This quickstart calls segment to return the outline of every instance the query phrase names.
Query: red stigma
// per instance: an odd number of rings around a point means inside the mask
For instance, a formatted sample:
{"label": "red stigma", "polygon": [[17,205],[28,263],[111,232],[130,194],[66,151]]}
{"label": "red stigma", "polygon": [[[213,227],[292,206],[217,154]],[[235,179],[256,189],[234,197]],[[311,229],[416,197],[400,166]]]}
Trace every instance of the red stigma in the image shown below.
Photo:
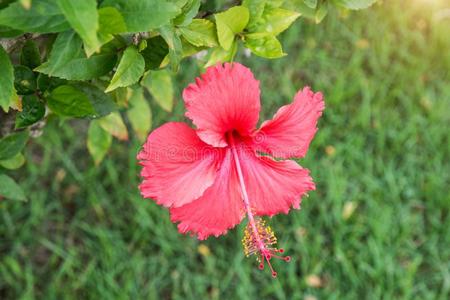
{"label": "red stigma", "polygon": [[277,241],[277,240],[271,228],[265,224],[265,222],[259,218],[254,218],[254,224],[249,223],[246,227],[242,241],[244,248],[245,256],[256,255],[259,262],[258,269],[264,270],[266,262],[271,272],[273,278],[277,278],[277,272],[272,268],[271,259],[275,258],[287,262],[291,261],[291,256],[282,256],[278,254],[284,253],[284,249],[274,247]]}

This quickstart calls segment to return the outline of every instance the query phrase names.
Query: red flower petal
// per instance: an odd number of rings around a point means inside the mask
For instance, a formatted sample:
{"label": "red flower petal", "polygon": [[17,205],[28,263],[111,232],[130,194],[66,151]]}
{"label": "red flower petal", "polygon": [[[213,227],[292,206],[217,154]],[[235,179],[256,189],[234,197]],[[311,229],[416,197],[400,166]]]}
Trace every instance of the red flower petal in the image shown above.
{"label": "red flower petal", "polygon": [[321,93],[313,93],[308,86],[297,93],[292,104],[286,105],[280,108],[274,116],[272,120],[265,121],[253,138],[254,147],[259,151],[270,154],[275,157],[285,158],[296,157],[302,157],[306,155],[309,145],[317,130],[317,122],[322,113],[325,108]]}
{"label": "red flower petal", "polygon": [[202,197],[190,203],[178,208],[174,208],[170,209],[171,217],[172,222],[180,222],[177,227],[181,233],[185,233],[190,232],[196,235],[202,240],[211,235],[218,236],[224,234],[231,228],[240,223],[244,215],[244,208],[234,163],[231,153],[231,149],[227,149],[226,154],[217,176],[216,180],[212,186],[206,190]]}
{"label": "red flower petal", "polygon": [[205,143],[199,139],[194,130],[184,123],[174,122],[170,122],[153,131],[149,136],[142,150],[138,155],[138,160],[140,160],[143,167],[141,175],[144,179],[139,188],[143,197],[155,199],[158,204],[168,207],[178,207],[193,201],[201,196],[205,190],[213,184],[218,169],[223,159],[224,149],[215,149]]}
{"label": "red flower petal", "polygon": [[301,197],[309,191],[316,189],[308,170],[301,167],[295,162],[290,160],[280,161],[276,161],[269,157],[265,156],[257,156],[252,149],[247,148],[241,144],[237,149],[241,165],[242,172],[248,195],[250,204],[256,215],[267,215],[271,216],[280,213],[288,213],[290,207],[300,208]]}
{"label": "red flower petal", "polygon": [[249,69],[238,63],[228,63],[208,68],[202,76],[197,78],[195,84],[191,84],[184,90],[183,95],[187,110],[186,114],[198,128],[197,133],[204,142],[216,147],[223,147],[227,145],[225,134],[227,131],[236,130],[243,136],[250,134],[255,128],[259,116],[260,106],[260,98],[259,81],[256,80]]}

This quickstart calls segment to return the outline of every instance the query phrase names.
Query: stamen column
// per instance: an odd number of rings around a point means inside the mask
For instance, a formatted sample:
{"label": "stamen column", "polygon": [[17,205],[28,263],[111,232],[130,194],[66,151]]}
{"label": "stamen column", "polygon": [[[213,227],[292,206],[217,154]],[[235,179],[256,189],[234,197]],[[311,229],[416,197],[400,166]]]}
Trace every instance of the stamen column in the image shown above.
{"label": "stamen column", "polygon": [[264,270],[264,263],[266,260],[274,278],[277,274],[272,267],[270,260],[272,257],[284,260],[285,261],[290,261],[290,256],[282,257],[276,254],[284,253],[284,250],[275,248],[270,246],[276,243],[276,238],[270,227],[266,227],[263,221],[259,217],[255,217],[253,214],[248,195],[240,162],[236,144],[232,133],[228,133],[228,139],[232,152],[241,189],[244,205],[248,218],[250,229],[248,225],[245,234],[249,233],[251,236],[250,238],[244,237],[243,243],[246,251],[246,255],[253,254],[259,254],[260,263],[259,268]]}

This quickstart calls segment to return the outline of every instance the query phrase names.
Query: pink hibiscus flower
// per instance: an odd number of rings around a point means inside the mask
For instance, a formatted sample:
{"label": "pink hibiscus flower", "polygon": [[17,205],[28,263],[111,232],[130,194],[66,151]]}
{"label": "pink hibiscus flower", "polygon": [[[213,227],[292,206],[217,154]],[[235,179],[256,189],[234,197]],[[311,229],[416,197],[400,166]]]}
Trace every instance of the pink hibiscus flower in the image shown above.
{"label": "pink hibiscus flower", "polygon": [[288,213],[291,207],[299,209],[302,195],[316,188],[308,171],[289,158],[304,156],[317,129],[316,124],[324,108],[322,93],[314,93],[307,87],[297,93],[292,104],[281,107],[271,120],[263,122],[260,128],[256,129],[260,111],[260,94],[259,83],[248,68],[238,63],[226,64],[208,68],[205,73],[183,91],[183,96],[187,111],[186,115],[198,129],[193,129],[183,122],[169,122],[151,132],[138,157],[143,167],[141,174],[143,180],[139,187],[143,197],[155,199],[156,203],[169,208],[172,222],[178,223],[178,230],[182,233],[189,232],[202,240],[212,235],[219,236],[239,224],[246,215],[249,222],[244,233],[243,244],[246,255],[256,254],[262,270],[266,260],[275,278],[276,274],[269,261],[273,257],[290,261],[289,257],[278,256],[284,250],[275,248],[276,238],[270,227],[266,226],[260,216],[271,216],[281,213]]}

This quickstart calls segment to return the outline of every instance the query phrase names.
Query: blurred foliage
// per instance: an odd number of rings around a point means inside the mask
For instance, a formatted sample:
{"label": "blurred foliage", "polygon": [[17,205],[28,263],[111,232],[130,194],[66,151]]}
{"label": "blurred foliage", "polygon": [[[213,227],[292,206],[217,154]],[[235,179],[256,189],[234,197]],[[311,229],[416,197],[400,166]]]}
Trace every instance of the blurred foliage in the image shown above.
{"label": "blurred foliage", "polygon": [[[450,298],[450,217],[450,173],[449,109],[450,93],[450,50],[448,4],[444,1],[413,0],[407,7],[400,1],[385,1],[364,11],[353,12],[343,9],[331,9],[320,25],[316,25],[317,4],[311,21],[302,18],[278,37],[288,56],[272,61],[238,50],[234,59],[251,67],[262,87],[262,119],[270,118],[278,107],[289,102],[297,90],[305,85],[324,92],[327,107],[308,155],[300,163],[311,170],[318,189],[304,200],[301,210],[269,220],[286,252],[294,258],[290,264],[276,264],[279,276],[277,280],[258,270],[256,261],[245,259],[240,242],[242,230],[234,230],[219,239],[212,238],[204,242],[180,235],[164,210],[151,201],[142,199],[137,189],[139,169],[135,156],[149,128],[148,120],[139,132],[135,107],[148,106],[154,128],[169,120],[183,120],[184,108],[180,93],[199,74],[215,51],[218,39],[200,39],[212,24],[199,20],[185,30],[195,44],[202,41],[212,47],[206,55],[180,60],[180,71],[176,74],[154,68],[171,65],[169,51],[177,56],[176,39],[167,27],[163,39],[172,39],[172,45],[162,43],[161,33],[145,38],[147,46],[125,39],[144,57],[147,73],[138,85],[117,88],[109,94],[116,116],[114,121],[103,122],[90,113],[105,103],[92,102],[105,90],[114,74],[109,71],[108,80],[92,79],[88,88],[66,79],[37,75],[36,84],[48,93],[48,98],[22,101],[23,113],[44,103],[48,112],[50,98],[58,104],[64,99],[58,89],[76,88],[87,110],[87,120],[47,113],[44,120],[13,133],[1,128],[5,138],[14,133],[14,143],[0,149],[1,182],[16,199],[0,199],[0,299],[68,298],[120,299],[125,298],[150,299],[444,299]],[[173,83],[172,110],[160,109],[152,90],[152,72],[168,72]],[[200,17],[215,24],[214,13],[225,11],[235,4],[207,1],[203,10],[214,14]],[[1,121],[13,128],[30,117],[1,114]],[[0,59],[1,69],[14,73],[14,65]],[[26,193],[18,192],[5,176],[20,184]],[[303,1],[310,9],[314,4],[344,1]],[[102,164],[94,167],[85,144],[96,161],[105,158]],[[78,59],[84,63],[99,54],[88,57],[81,51]],[[23,55],[27,64],[36,64],[36,57]],[[45,42],[55,45],[55,35],[50,33]],[[156,52],[147,51],[149,45],[159,45]],[[182,38],[183,49],[195,52],[195,47],[188,48]],[[130,137],[127,141],[111,140],[115,137]],[[124,23],[128,26],[140,26],[142,22]],[[241,48],[244,44],[238,33],[236,39]],[[117,15],[112,8],[102,14]],[[9,171],[11,166],[23,166],[19,170]],[[111,128],[110,123],[116,121],[122,125]],[[123,122],[118,121],[117,108]],[[105,116],[106,107],[99,111]],[[33,52],[32,45],[25,52]]]}

